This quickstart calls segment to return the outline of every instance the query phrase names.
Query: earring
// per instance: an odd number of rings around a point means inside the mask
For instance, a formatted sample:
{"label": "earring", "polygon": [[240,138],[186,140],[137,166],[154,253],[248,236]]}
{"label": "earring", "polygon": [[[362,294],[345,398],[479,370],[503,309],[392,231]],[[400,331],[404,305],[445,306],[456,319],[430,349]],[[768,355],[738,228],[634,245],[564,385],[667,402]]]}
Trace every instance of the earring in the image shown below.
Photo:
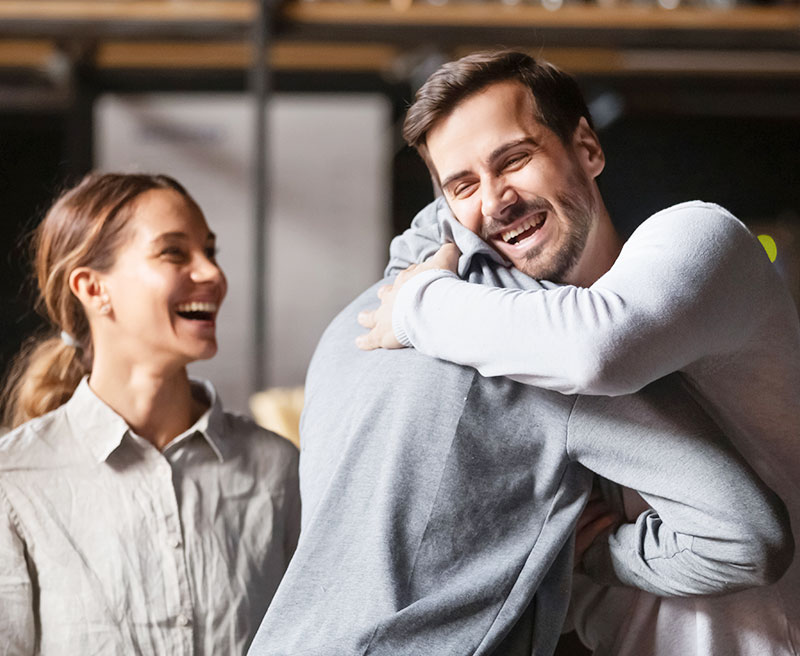
{"label": "earring", "polygon": [[101,305],[99,311],[101,315],[106,315],[110,313],[112,308],[111,309],[110,298],[106,293],[101,296]]}

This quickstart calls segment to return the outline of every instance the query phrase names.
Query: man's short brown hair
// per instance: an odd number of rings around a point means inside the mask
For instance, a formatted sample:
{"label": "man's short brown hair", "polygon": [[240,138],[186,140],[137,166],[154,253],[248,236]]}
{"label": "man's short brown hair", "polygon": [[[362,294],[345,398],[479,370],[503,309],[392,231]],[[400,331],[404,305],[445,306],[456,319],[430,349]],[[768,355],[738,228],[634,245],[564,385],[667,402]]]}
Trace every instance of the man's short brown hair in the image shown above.
{"label": "man's short brown hair", "polygon": [[409,109],[403,127],[403,136],[408,144],[416,149],[433,171],[427,152],[426,141],[429,131],[441,120],[448,116],[464,99],[494,83],[504,81],[517,81],[531,91],[538,120],[552,131],[566,144],[570,140],[581,117],[585,117],[591,128],[592,124],[587,106],[575,80],[569,75],[547,62],[540,62],[525,53],[509,50],[474,53],[444,65],[431,75],[415,96],[415,100]]}

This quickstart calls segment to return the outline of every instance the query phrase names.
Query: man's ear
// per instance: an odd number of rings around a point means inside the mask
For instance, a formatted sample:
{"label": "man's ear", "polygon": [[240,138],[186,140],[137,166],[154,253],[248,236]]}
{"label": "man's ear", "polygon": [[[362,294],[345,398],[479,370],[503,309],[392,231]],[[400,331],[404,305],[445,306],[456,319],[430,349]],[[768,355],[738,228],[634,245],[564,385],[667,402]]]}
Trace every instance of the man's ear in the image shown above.
{"label": "man's ear", "polygon": [[95,271],[86,267],[78,267],[69,274],[68,284],[72,294],[78,298],[88,314],[99,314],[107,296],[104,285],[99,274]]}
{"label": "man's ear", "polygon": [[605,157],[598,138],[596,134],[589,125],[585,117],[581,117],[577,126],[573,134],[572,142],[574,151],[577,157],[579,162],[587,175],[592,179],[596,178],[603,170],[605,165]]}

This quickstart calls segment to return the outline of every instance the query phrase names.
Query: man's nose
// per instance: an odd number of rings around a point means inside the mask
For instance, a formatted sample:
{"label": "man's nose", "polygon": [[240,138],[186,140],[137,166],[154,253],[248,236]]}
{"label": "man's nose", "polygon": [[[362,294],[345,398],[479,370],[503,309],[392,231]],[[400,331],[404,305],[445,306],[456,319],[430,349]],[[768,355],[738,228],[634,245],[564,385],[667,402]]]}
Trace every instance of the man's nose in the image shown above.
{"label": "man's nose", "polygon": [[482,191],[482,213],[484,217],[491,218],[498,218],[502,216],[506,209],[516,201],[517,197],[515,192],[511,186],[507,184],[501,177],[483,182],[481,187]]}

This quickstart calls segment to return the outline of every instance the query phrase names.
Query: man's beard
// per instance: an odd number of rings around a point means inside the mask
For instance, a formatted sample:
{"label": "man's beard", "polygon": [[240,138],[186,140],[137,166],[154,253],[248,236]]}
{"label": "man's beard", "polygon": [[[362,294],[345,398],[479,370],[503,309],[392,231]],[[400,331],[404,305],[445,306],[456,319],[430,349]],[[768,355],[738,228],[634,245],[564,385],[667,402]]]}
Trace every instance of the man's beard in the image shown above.
{"label": "man's beard", "polygon": [[[559,244],[546,243],[530,247],[522,256],[525,261],[513,263],[520,271],[536,279],[562,283],[577,263],[585,248],[596,212],[596,203],[585,177],[572,176],[570,190],[555,197],[561,209],[560,216],[567,231]],[[511,207],[503,221],[494,220],[481,226],[481,237],[488,242],[488,238],[524,216],[548,210],[548,221],[556,220],[555,209],[551,203],[542,197],[530,201],[520,200]],[[548,250],[554,251],[547,258],[545,254]]]}

